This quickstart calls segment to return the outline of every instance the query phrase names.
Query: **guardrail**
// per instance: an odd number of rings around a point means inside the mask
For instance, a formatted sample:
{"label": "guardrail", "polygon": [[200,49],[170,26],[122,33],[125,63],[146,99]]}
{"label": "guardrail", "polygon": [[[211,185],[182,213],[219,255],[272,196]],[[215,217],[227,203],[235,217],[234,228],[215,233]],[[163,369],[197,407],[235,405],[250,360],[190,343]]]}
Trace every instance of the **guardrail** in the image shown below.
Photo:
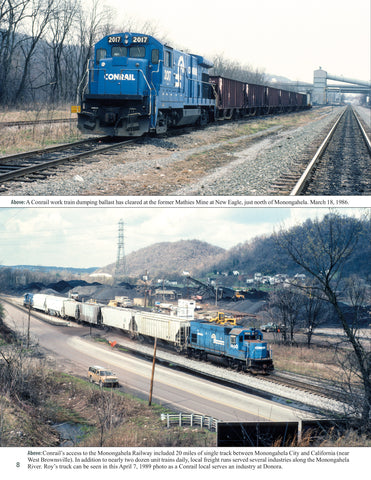
{"label": "guardrail", "polygon": [[217,420],[212,417],[196,414],[190,414],[180,413],[178,414],[161,414],[161,420],[167,422],[167,428],[170,428],[172,426],[195,426],[204,427],[212,431],[216,431],[217,429],[218,420]]}

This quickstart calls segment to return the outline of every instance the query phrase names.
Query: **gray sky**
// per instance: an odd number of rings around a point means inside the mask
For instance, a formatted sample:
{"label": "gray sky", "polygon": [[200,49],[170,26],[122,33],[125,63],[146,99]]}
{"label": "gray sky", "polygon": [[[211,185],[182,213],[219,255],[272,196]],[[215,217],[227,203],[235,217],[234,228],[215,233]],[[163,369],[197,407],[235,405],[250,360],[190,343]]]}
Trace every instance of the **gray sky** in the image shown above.
{"label": "gray sky", "polygon": [[[144,208],[116,208],[0,208],[0,265],[13,265],[20,264],[80,267],[103,266],[115,262],[117,253],[118,221],[123,218],[125,225],[125,254],[158,242],[173,241],[184,239],[198,239],[227,249],[258,236],[271,233],[282,225],[290,226],[302,221],[309,217],[321,216],[329,211],[327,209],[295,208]],[[352,209],[351,214],[357,214],[361,209]]]}
{"label": "gray sky", "polygon": [[124,25],[127,19],[138,21],[140,25],[147,20],[158,25],[160,31],[179,46],[186,48],[194,53],[210,57],[217,53],[224,53],[225,57],[263,69],[268,73],[287,77],[294,81],[298,80],[312,82],[314,70],[320,66],[329,73],[362,80],[370,80],[370,0],[313,0],[309,1],[287,0],[215,0],[211,2],[203,0],[189,0],[178,3],[171,0],[142,0],[138,2],[124,2],[120,0],[104,0],[106,4],[116,8],[115,25]]}

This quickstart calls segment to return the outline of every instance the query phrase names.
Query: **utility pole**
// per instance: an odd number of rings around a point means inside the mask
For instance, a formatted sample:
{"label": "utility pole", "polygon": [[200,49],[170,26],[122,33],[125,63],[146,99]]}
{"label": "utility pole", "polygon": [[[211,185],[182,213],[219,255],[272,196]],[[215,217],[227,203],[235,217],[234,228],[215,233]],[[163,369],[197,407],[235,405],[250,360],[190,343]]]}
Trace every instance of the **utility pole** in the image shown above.
{"label": "utility pole", "polygon": [[155,339],[154,347],[153,360],[152,369],[151,380],[150,389],[149,400],[148,405],[151,406],[152,398],[153,385],[155,368],[156,354],[157,340],[157,336]]}
{"label": "utility pole", "polygon": [[28,305],[28,320],[27,337],[27,348],[29,348],[30,340],[30,319],[31,305]]}

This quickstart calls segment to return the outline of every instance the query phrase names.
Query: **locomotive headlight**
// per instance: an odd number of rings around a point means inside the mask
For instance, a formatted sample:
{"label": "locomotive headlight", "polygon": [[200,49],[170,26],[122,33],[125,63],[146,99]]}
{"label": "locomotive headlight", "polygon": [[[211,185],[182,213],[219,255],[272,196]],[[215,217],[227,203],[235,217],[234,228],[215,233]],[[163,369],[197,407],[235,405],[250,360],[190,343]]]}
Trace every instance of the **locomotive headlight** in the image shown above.
{"label": "locomotive headlight", "polygon": [[106,65],[105,62],[102,62],[101,65],[103,67]]}

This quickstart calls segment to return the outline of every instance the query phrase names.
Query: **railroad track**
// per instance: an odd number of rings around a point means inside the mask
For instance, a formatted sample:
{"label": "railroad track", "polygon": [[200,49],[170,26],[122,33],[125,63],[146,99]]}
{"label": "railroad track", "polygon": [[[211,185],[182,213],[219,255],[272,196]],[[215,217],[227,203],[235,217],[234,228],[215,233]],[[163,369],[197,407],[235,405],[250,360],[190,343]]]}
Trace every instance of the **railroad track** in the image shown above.
{"label": "railroad track", "polygon": [[313,158],[299,181],[290,195],[331,195],[370,194],[371,190],[371,142],[360,120],[355,112],[351,107],[347,107],[333,127]]}
{"label": "railroad track", "polygon": [[371,193],[371,144],[370,139],[358,116],[351,106],[349,106],[342,110],[326,136],[316,150],[307,155],[303,162],[299,162],[290,174],[286,174],[275,182],[273,186],[275,194],[295,196],[300,195],[367,195]]}
{"label": "railroad track", "polygon": [[23,153],[0,158],[0,192],[6,192],[6,186],[7,182],[13,181],[22,177],[22,181],[33,182],[53,174],[53,170],[57,165],[66,164],[89,157],[95,154],[105,152],[133,142],[133,139],[122,141],[118,141],[109,137],[99,137],[93,139],[85,140],[53,147]]}
{"label": "railroad track", "polygon": [[18,128],[29,126],[47,124],[52,124],[76,122],[76,119],[72,118],[67,118],[69,119],[42,119],[38,120],[20,121],[16,121],[0,122],[0,129],[10,127],[20,127]]}
{"label": "railroad track", "polygon": [[346,401],[346,397],[340,388],[336,387],[330,383],[323,380],[320,380],[306,376],[280,371],[276,371],[267,378],[263,377],[265,381],[288,387],[296,390],[300,390],[319,396],[327,398],[331,398],[342,402]]}

